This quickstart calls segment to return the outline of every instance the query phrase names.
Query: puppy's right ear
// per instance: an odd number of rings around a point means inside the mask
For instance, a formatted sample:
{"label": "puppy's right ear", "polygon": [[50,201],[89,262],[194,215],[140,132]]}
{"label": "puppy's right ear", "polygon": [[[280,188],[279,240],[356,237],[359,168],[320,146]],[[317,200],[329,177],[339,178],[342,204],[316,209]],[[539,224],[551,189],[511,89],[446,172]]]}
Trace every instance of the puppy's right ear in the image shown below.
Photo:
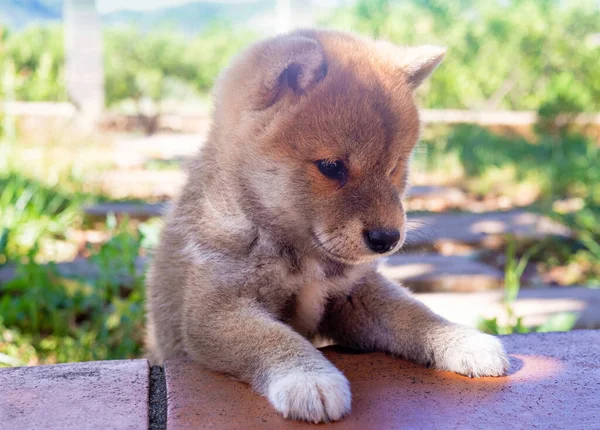
{"label": "puppy's right ear", "polygon": [[381,54],[390,59],[403,78],[409,85],[413,91],[432,73],[442,60],[446,52],[446,48],[431,45],[427,45],[412,47],[398,47],[386,41],[377,41],[376,44]]}
{"label": "puppy's right ear", "polygon": [[325,77],[327,72],[327,66],[324,53],[317,41],[304,36],[281,36],[255,45],[254,68],[251,72],[255,74],[253,81],[254,99],[257,103],[256,109],[265,109],[285,98],[297,98],[309,91]]}

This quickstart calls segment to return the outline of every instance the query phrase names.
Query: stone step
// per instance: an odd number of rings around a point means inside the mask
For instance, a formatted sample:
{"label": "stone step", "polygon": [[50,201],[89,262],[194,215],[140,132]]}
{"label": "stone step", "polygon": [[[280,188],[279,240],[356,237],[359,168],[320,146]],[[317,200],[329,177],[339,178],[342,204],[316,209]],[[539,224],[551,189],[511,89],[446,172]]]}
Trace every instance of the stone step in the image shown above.
{"label": "stone step", "polygon": [[[94,262],[85,258],[78,258],[72,261],[56,263],[54,265],[57,275],[70,278],[98,278],[100,275],[100,270]],[[9,266],[0,268],[0,284],[9,281],[17,276],[16,268],[11,266]],[[137,274],[139,275],[143,274],[146,269],[149,259],[146,257],[138,257],[136,263]],[[122,284],[129,284],[132,280],[128,278],[128,274],[123,274]]]}
{"label": "stone step", "polygon": [[402,253],[390,257],[380,263],[379,269],[382,274],[390,279],[401,283],[417,292],[442,292],[446,291],[463,292],[469,292],[489,290],[501,288],[503,284],[503,273],[499,269],[466,256],[446,256],[432,253],[420,254],[408,254]]}
{"label": "stone step", "polygon": [[[325,356],[349,379],[353,396],[351,414],[332,426],[341,429],[515,429],[534,428],[557,429],[596,429],[600,413],[600,369],[597,365],[597,358],[600,354],[600,331],[576,331],[568,333],[555,333],[503,336],[502,340],[510,356],[510,370],[506,377],[473,379],[452,373],[428,369],[382,353],[356,354],[329,347],[324,350]],[[263,397],[251,391],[250,387],[227,376],[210,372],[185,359],[173,359],[166,362],[165,369],[168,404],[167,420],[169,429],[254,429],[265,428],[288,429],[314,429],[315,425],[284,420]]]}
{"label": "stone step", "polygon": [[458,188],[454,187],[445,186],[429,185],[414,185],[409,187],[408,191],[406,192],[405,197],[409,199],[433,197],[444,198],[452,200],[462,198],[465,196],[464,192]]}
{"label": "stone step", "polygon": [[112,202],[110,203],[101,203],[84,206],[83,209],[84,215],[89,218],[106,218],[111,212],[116,216],[126,216],[132,219],[137,219],[142,220],[150,218],[163,216],[168,210],[170,203],[139,203],[117,202]]}
{"label": "stone step", "polygon": [[[596,429],[600,412],[600,369],[596,363],[600,352],[600,331],[582,330],[566,333],[542,333],[500,337],[510,357],[510,367],[507,376],[495,378],[470,378],[447,372],[428,369],[383,353],[358,354],[335,347],[323,348],[323,353],[349,380],[353,396],[351,414],[331,426],[342,429],[418,428],[423,429],[513,429],[534,428],[557,429]],[[135,429],[139,428],[204,429],[315,428],[314,424],[286,420],[277,414],[265,398],[252,391],[248,385],[207,370],[183,357],[168,359],[163,370],[154,366],[149,372],[147,360],[130,360],[63,364],[59,365],[0,369],[0,429],[52,428],[69,429]]]}
{"label": "stone step", "polygon": [[408,215],[407,247],[429,246],[444,243],[480,244],[489,246],[493,246],[502,241],[507,234],[523,240],[536,240],[548,236],[570,237],[571,233],[569,229],[545,216],[521,210],[515,210],[504,212],[472,213],[446,213],[442,214],[414,216]]}
{"label": "stone step", "polygon": [[[523,317],[523,324],[528,327],[540,326],[558,314],[568,312],[577,314],[575,328],[582,329],[600,329],[600,289],[584,287],[540,287],[542,288],[521,289],[516,300],[512,305],[516,316]],[[506,313],[503,303],[504,291],[487,291],[474,293],[418,293],[414,296],[435,312],[453,322],[476,327],[481,318],[498,318],[499,323],[504,324],[506,320]]]}
{"label": "stone step", "polygon": [[163,170],[108,170],[90,179],[89,182],[91,186],[98,189],[103,193],[115,199],[139,198],[143,199],[160,198],[170,198],[177,194],[184,184],[186,179],[185,175],[183,171],[173,169]]}
{"label": "stone step", "polygon": [[113,143],[113,151],[118,157],[121,154],[139,155],[149,157],[167,159],[178,157],[185,157],[196,153],[205,141],[205,134],[169,133],[158,133],[150,136],[140,135],[142,136],[123,135],[117,136]]}
{"label": "stone step", "polygon": [[149,412],[149,366],[146,360],[112,361],[63,364],[59,365],[0,369],[0,429],[6,429],[111,429],[147,429]]}
{"label": "stone step", "polygon": [[440,186],[416,185],[410,187],[406,193],[405,198],[408,210],[429,211],[437,212],[462,207],[467,201],[467,196],[464,191],[456,187]]}
{"label": "stone step", "polygon": [[145,167],[149,161],[155,160],[170,161],[181,161],[190,157],[197,153],[199,149],[205,142],[205,134],[156,134],[151,136],[136,136],[126,135],[118,136],[114,141],[111,147],[112,155],[112,161],[117,167],[122,169],[141,168]]}

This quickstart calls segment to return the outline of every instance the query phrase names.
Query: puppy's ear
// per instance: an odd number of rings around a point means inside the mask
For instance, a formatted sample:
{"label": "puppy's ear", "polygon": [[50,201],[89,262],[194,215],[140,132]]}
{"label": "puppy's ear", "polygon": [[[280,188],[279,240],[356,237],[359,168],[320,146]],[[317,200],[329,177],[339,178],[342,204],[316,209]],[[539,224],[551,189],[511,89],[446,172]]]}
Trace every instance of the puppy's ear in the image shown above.
{"label": "puppy's ear", "polygon": [[435,69],[442,60],[446,52],[446,48],[429,45],[425,45],[407,49],[402,60],[401,67],[407,77],[407,81],[413,89],[417,88]]}
{"label": "puppy's ear", "polygon": [[379,49],[387,57],[392,56],[394,64],[402,74],[409,85],[414,90],[432,73],[442,60],[446,52],[446,48],[432,45],[427,45],[405,48],[401,47],[397,47],[387,42],[378,42]]}
{"label": "puppy's ear", "polygon": [[258,79],[256,99],[258,103],[257,108],[262,109],[268,108],[283,98],[301,96],[311,89],[323,79],[327,72],[327,67],[324,54],[320,46],[315,40],[301,36],[282,36],[268,41],[256,46],[255,74]]}

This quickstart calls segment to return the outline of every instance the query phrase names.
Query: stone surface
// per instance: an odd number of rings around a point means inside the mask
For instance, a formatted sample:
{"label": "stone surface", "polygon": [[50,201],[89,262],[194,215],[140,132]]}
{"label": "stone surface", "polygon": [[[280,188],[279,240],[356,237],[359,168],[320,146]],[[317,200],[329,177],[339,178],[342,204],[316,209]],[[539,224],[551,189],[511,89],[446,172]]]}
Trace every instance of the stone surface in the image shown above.
{"label": "stone surface", "polygon": [[468,292],[488,290],[500,288],[503,282],[503,274],[499,269],[465,256],[445,256],[437,254],[407,254],[403,253],[389,257],[379,265],[379,271],[388,278],[402,283],[414,291],[423,292],[438,292],[443,291]]}
{"label": "stone surface", "polygon": [[441,242],[480,243],[501,238],[509,233],[517,238],[535,240],[549,235],[564,236],[570,236],[569,229],[541,215],[518,210],[505,212],[493,212],[476,214],[468,213],[449,213],[436,215],[416,216],[408,216],[407,246],[431,245]]}
{"label": "stone surface", "polygon": [[[204,144],[205,138],[205,133],[191,134],[169,133],[159,133],[149,136],[142,136],[122,135],[115,139],[114,144],[114,148],[115,154],[132,153],[149,157],[165,159],[170,159],[176,157],[185,157],[196,153],[200,147]],[[209,125],[209,121],[205,121],[205,127]]]}
{"label": "stone surface", "polygon": [[458,188],[454,187],[441,186],[429,185],[413,185],[407,190],[405,197],[410,199],[411,198],[417,198],[440,197],[452,199],[456,199],[458,198],[463,199],[465,196],[463,191]]}
{"label": "stone surface", "polygon": [[98,188],[104,193],[115,199],[125,199],[134,197],[139,198],[159,198],[172,197],[177,194],[184,184],[186,177],[184,172],[176,169],[158,170],[111,170],[105,171],[89,180],[91,185]]}
{"label": "stone surface", "polygon": [[[91,261],[84,258],[78,258],[72,261],[66,262],[56,263],[53,265],[58,275],[69,278],[96,278],[100,276],[100,269]],[[7,282],[14,278],[17,274],[15,267],[2,267],[0,270],[0,284]],[[139,275],[140,275],[145,271],[150,259],[146,257],[140,257],[142,256],[136,258],[136,268]],[[122,283],[127,284],[131,282],[130,277],[124,273]]]}
{"label": "stone surface", "polygon": [[150,203],[102,203],[86,206],[83,209],[85,215],[89,217],[102,218],[106,217],[110,212],[118,216],[128,216],[129,218],[144,219],[162,216],[168,209],[168,203],[158,203],[154,204]]}
{"label": "stone surface", "polygon": [[[585,329],[600,329],[600,289],[581,287],[546,287],[542,288],[522,289],[513,305],[516,316],[523,317],[523,323],[527,326],[539,326],[558,314],[568,312],[577,314],[576,328]],[[480,318],[497,318],[503,324],[506,320],[506,313],[502,302],[504,291],[488,291],[476,293],[435,293],[415,294],[417,298],[437,313],[451,321],[471,326],[476,326]]]}
{"label": "stone surface", "polygon": [[144,429],[148,428],[149,368],[146,360],[128,360],[69,364],[59,365],[0,369],[0,429],[116,429]]}
{"label": "stone surface", "polygon": [[[111,161],[120,169],[144,169],[147,163],[153,161],[174,162],[176,166],[181,166],[182,162],[193,156],[204,143],[206,130],[203,130],[202,134],[168,133],[159,133],[151,135],[138,136],[130,134],[117,135],[111,145]],[[168,126],[164,121],[169,117],[163,115],[159,121],[162,126]],[[149,174],[156,173],[156,169],[150,169]],[[207,119],[203,121],[207,125]]]}
{"label": "stone surface", "polygon": [[416,185],[410,187],[405,196],[407,210],[430,211],[438,212],[459,207],[465,203],[467,196],[461,189],[454,187],[440,186]]}
{"label": "stone surface", "polygon": [[[325,349],[325,355],[349,378],[353,393],[352,412],[347,418],[328,426],[343,429],[518,429],[532,428],[597,430],[600,413],[600,331],[576,331],[567,333],[515,335],[502,338],[511,358],[511,369],[507,377],[471,379],[451,373],[426,369],[405,361],[379,353],[365,354],[344,353],[332,348]],[[218,374],[202,370],[191,361],[173,360],[165,363],[169,403],[168,429],[201,429],[316,428],[310,424],[286,421],[277,414],[264,398],[252,392],[247,385]]]}

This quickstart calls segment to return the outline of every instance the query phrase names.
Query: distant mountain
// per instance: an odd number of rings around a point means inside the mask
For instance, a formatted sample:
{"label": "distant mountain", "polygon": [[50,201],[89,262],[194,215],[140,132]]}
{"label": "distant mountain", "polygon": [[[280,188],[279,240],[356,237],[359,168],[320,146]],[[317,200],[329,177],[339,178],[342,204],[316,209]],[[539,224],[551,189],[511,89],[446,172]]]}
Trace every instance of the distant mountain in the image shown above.
{"label": "distant mountain", "polygon": [[[275,6],[274,0],[256,0],[243,3],[223,3],[207,1],[198,1],[178,6],[148,11],[121,10],[103,15],[102,20],[107,25],[132,25],[142,29],[169,28],[177,29],[189,33],[195,33],[203,29],[212,22],[219,21],[225,21],[234,25],[239,24],[247,24],[253,21],[260,21],[266,15],[273,14]],[[0,23],[12,28],[20,28],[32,24],[42,24],[56,22],[62,20],[62,10],[63,0],[0,0]]]}
{"label": "distant mountain", "polygon": [[56,22],[62,19],[62,0],[0,0],[0,24],[13,28],[20,28],[30,24]]}

